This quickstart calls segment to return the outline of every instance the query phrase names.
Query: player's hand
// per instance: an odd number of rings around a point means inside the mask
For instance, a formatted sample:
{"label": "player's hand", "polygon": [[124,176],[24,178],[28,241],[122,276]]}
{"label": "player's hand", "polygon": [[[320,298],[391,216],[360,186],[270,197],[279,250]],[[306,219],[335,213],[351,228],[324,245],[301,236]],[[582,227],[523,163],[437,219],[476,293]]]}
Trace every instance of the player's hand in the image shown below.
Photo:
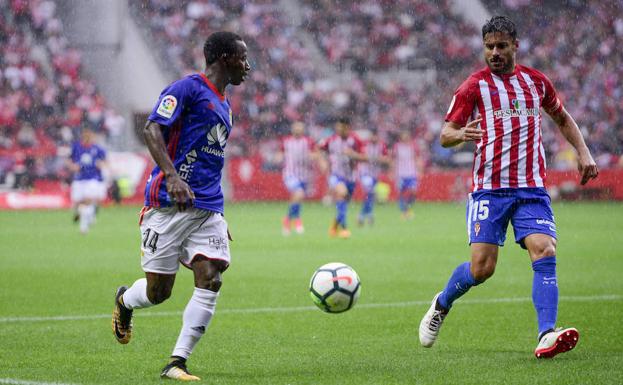
{"label": "player's hand", "polygon": [[176,205],[180,211],[184,211],[188,207],[192,206],[192,203],[195,197],[193,192],[185,181],[183,181],[177,173],[172,173],[174,174],[169,174],[166,178],[167,187],[167,191],[170,197]]}
{"label": "player's hand", "polygon": [[350,148],[347,148],[343,150],[343,154],[350,158],[353,158],[357,156],[358,154],[358,153]]}
{"label": "player's hand", "polygon": [[590,179],[594,179],[598,176],[599,172],[598,168],[595,162],[589,152],[579,154],[578,159],[578,170],[581,176],[581,185],[585,185]]}
{"label": "player's hand", "polygon": [[461,129],[461,139],[463,142],[472,141],[477,141],[481,139],[483,135],[482,129],[477,126],[483,119],[479,114],[474,121],[473,120],[466,125],[466,126]]}

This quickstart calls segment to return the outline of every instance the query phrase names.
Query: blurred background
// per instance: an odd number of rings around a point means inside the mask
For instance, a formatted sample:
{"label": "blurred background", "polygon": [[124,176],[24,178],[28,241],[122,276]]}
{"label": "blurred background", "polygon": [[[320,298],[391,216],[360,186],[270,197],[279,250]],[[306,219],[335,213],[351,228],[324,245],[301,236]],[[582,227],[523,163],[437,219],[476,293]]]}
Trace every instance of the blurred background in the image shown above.
{"label": "blurred background", "polygon": [[[354,1],[312,0],[191,0],[0,0],[0,208],[68,208],[70,174],[65,165],[81,127],[91,127],[108,153],[107,183],[111,202],[141,203],[146,174],[153,165],[139,134],[163,87],[178,78],[204,69],[202,46],[207,35],[217,30],[231,30],[242,35],[248,44],[252,75],[241,87],[227,89],[234,113],[234,129],[228,143],[225,188],[229,200],[287,200],[276,155],[281,137],[287,134],[293,121],[304,122],[308,134],[317,141],[331,134],[336,115],[349,115],[358,134],[365,139],[374,128],[390,146],[404,129],[411,130],[425,163],[425,175],[420,176],[419,200],[463,200],[468,190],[473,147],[443,149],[437,141],[453,92],[468,74],[484,66],[480,28],[485,20],[496,14],[509,15],[517,24],[520,43],[517,62],[540,69],[552,79],[567,109],[575,117],[602,172],[599,179],[579,189],[574,152],[548,118],[544,118],[543,133],[548,165],[549,191],[555,199],[623,199],[623,131],[621,114],[623,97],[623,3],[619,1],[439,0]],[[325,187],[325,177],[319,171],[311,198],[322,198]],[[388,186],[394,186],[390,170],[383,177]]]}

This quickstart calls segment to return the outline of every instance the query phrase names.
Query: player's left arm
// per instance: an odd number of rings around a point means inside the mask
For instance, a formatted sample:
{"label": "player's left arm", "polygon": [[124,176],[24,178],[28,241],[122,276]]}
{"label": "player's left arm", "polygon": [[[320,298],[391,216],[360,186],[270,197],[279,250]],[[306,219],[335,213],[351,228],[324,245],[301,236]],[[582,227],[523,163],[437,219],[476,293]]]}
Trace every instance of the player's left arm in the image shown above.
{"label": "player's left arm", "polygon": [[363,149],[364,147],[363,142],[362,142],[357,138],[356,137],[355,142],[355,143],[352,148],[347,148],[344,152],[344,154],[348,156],[351,160],[360,161],[367,161],[369,160],[368,156],[364,153]]}
{"label": "player's left arm", "polygon": [[101,150],[98,155],[98,159],[96,159],[95,164],[95,165],[100,171],[104,170],[107,166],[106,152],[102,150]]}
{"label": "player's left arm", "polygon": [[577,153],[578,170],[581,176],[581,185],[586,184],[590,179],[594,179],[598,176],[599,172],[598,168],[585,142],[582,134],[577,124],[573,118],[564,107],[560,107],[549,110],[545,110],[555,122],[558,128],[567,141],[574,147]]}
{"label": "player's left arm", "polygon": [[381,165],[386,166],[386,167],[391,165],[391,158],[388,150],[386,145],[384,144],[383,143],[382,148],[381,155],[379,156],[377,160]]}

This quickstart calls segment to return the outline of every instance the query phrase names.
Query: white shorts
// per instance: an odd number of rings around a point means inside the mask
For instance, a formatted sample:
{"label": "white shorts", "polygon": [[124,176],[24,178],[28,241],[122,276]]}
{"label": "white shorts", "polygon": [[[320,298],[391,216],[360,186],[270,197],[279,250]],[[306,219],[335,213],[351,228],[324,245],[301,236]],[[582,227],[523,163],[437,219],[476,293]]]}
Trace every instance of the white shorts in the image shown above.
{"label": "white shorts", "polygon": [[230,260],[229,243],[227,224],[222,214],[190,207],[181,213],[176,207],[167,207],[165,208],[144,208],[141,212],[140,228],[141,234],[141,251],[142,267],[145,272],[172,274],[177,272],[180,263],[189,268],[193,260],[196,256],[225,261],[229,266]]}
{"label": "white shorts", "polygon": [[76,180],[71,183],[71,202],[78,203],[86,200],[103,201],[106,197],[106,184],[102,181],[95,179],[88,179],[86,180]]}

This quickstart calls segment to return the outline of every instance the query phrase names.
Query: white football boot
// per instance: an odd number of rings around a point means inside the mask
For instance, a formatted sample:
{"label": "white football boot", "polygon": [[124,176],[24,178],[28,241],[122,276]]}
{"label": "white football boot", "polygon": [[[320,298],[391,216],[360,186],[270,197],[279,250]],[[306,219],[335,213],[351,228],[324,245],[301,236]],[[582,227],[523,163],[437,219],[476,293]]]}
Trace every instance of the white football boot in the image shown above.
{"label": "white football boot", "polygon": [[432,346],[438,337],[439,331],[444,320],[448,313],[436,309],[437,300],[442,292],[439,292],[433,299],[430,307],[422,319],[419,328],[419,337],[421,345],[428,348]]}
{"label": "white football boot", "polygon": [[536,349],[535,350],[535,354],[536,358],[552,358],[557,354],[566,352],[573,349],[576,345],[579,339],[579,334],[576,328],[565,328],[567,329],[558,328],[542,336]]}

